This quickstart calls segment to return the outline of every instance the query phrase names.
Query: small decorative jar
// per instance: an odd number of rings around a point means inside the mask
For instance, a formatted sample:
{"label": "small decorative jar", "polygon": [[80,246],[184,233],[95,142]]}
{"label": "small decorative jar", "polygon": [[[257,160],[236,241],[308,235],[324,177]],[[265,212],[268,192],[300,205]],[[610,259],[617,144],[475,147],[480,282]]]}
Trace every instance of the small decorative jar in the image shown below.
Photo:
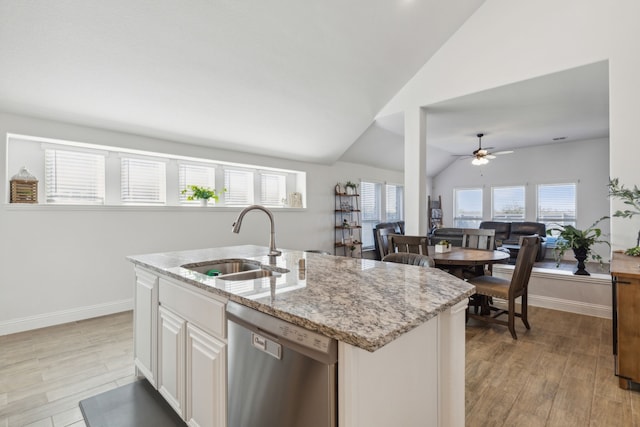
{"label": "small decorative jar", "polygon": [[38,203],[37,196],[38,198],[38,181],[36,177],[29,173],[26,167],[22,167],[18,173],[11,178],[10,183],[10,203]]}

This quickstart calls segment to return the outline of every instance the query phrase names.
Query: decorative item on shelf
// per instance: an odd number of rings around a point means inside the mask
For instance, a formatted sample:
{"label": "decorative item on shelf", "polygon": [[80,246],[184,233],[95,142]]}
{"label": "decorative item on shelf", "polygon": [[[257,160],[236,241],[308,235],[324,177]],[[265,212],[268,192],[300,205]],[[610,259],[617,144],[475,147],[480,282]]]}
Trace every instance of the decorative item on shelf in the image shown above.
{"label": "decorative item on shelf", "polygon": [[573,250],[575,258],[578,262],[577,269],[574,273],[576,275],[590,275],[585,268],[585,260],[590,257],[593,261],[598,261],[601,265],[603,261],[599,254],[591,252],[592,246],[597,243],[603,243],[610,246],[609,242],[601,238],[602,232],[600,228],[596,228],[596,225],[605,219],[610,218],[607,216],[603,216],[592,224],[591,226],[584,230],[580,230],[570,225],[560,225],[557,227],[553,227],[547,230],[547,234],[551,236],[556,234],[558,238],[554,251],[557,268],[565,252],[570,249]]}
{"label": "decorative item on shelf", "polygon": [[350,228],[351,228],[351,226],[346,218],[344,218],[342,223],[342,227],[347,229]]}
{"label": "decorative item on shelf", "polygon": [[[216,189],[211,189],[207,187],[203,187],[195,185],[189,185],[181,191],[181,194],[191,193],[187,196],[187,200],[191,201],[196,200],[200,200],[201,206],[207,206],[209,199],[213,199],[215,201],[219,201],[219,196],[220,195],[216,194]],[[228,190],[224,187],[220,192],[222,194]]]}
{"label": "decorative item on shelf", "polygon": [[[635,215],[640,214],[640,189],[634,184],[633,189],[625,188],[624,185],[620,184],[618,178],[611,179],[608,185],[609,189],[609,197],[621,199],[627,205],[634,209],[617,210],[613,215],[614,217],[631,218]],[[638,234],[635,247],[629,248],[624,252],[626,255],[633,256],[640,256],[640,230]]]}
{"label": "decorative item on shelf", "polygon": [[32,203],[30,204],[38,203],[38,179],[34,176],[23,166],[18,173],[11,178],[10,183],[10,203]]}
{"label": "decorative item on shelf", "polygon": [[302,194],[298,192],[294,192],[289,194],[288,201],[288,206],[291,208],[301,208],[303,207],[302,198]]}
{"label": "decorative item on shelf", "polygon": [[335,193],[336,195],[343,194],[343,189],[340,183],[337,183],[335,187]]}
{"label": "decorative item on shelf", "polygon": [[345,185],[345,188],[346,194],[353,195],[357,194],[357,184],[354,183],[350,181],[347,181]]}
{"label": "decorative item on shelf", "polygon": [[353,211],[353,208],[351,203],[347,201],[341,203],[341,210],[346,211],[344,212],[349,212]]}
{"label": "decorative item on shelf", "polygon": [[443,253],[450,252],[451,250],[451,244],[449,241],[445,240],[441,240],[435,245],[435,249],[436,253]]}

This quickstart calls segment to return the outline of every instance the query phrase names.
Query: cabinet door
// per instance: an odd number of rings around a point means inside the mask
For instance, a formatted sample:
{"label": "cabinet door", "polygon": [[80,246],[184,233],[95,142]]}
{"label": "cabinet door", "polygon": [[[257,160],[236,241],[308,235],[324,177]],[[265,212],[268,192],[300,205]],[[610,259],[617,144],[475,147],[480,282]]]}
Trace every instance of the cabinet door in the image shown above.
{"label": "cabinet door", "polygon": [[158,277],[148,272],[136,268],[136,277],[134,299],[135,297],[134,324],[134,362],[139,372],[155,387],[156,385],[157,350],[156,346],[157,326],[158,290]]}
{"label": "cabinet door", "polygon": [[225,343],[214,338],[197,327],[189,323],[187,327],[186,395],[187,421],[191,427],[224,427],[226,423],[226,355]]}
{"label": "cabinet door", "polygon": [[160,332],[158,336],[159,341],[158,344],[159,351],[158,358],[158,390],[165,399],[181,417],[184,417],[184,398],[185,384],[184,380],[185,372],[185,341],[186,321],[162,306],[159,309],[159,326]]}
{"label": "cabinet door", "polygon": [[637,326],[640,325],[640,279],[623,279],[616,284],[617,300],[617,313],[618,375],[632,380],[635,382],[640,382],[640,328]]}

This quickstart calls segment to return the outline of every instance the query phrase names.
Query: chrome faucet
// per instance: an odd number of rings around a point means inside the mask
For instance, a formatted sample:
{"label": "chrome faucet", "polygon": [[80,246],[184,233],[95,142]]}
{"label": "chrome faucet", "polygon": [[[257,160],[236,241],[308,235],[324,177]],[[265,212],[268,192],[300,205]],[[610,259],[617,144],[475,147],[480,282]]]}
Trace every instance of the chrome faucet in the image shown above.
{"label": "chrome faucet", "polygon": [[282,254],[282,252],[276,249],[275,242],[275,229],[274,218],[272,212],[266,208],[262,206],[258,205],[252,205],[243,209],[238,216],[233,224],[232,229],[233,233],[239,233],[243,218],[246,213],[252,210],[260,210],[264,212],[268,215],[270,222],[271,230],[270,239],[269,256],[272,257],[278,256]]}

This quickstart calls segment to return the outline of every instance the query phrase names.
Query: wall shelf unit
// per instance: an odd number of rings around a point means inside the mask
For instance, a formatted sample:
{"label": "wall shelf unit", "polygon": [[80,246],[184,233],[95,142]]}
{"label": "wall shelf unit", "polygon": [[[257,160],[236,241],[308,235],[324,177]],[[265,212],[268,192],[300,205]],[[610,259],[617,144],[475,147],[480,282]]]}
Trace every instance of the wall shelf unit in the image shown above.
{"label": "wall shelf unit", "polygon": [[362,258],[362,238],[361,213],[359,203],[360,194],[349,194],[336,191],[335,196],[335,237],[334,254],[351,257]]}

